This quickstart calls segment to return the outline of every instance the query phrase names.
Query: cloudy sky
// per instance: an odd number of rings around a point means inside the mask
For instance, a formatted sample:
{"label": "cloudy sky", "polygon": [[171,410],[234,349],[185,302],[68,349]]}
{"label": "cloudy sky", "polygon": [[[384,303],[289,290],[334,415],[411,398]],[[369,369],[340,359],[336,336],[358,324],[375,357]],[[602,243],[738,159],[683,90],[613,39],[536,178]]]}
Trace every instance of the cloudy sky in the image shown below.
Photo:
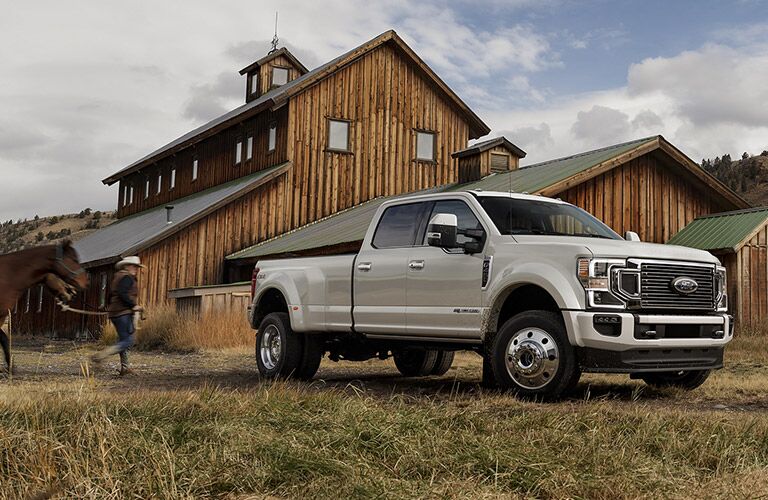
{"label": "cloudy sky", "polygon": [[237,71],[265,54],[273,32],[274,12],[279,11],[279,37],[310,69],[393,27],[493,129],[492,135],[504,134],[529,153],[524,165],[659,132],[696,160],[723,154],[759,153],[768,146],[768,0],[656,0],[506,0],[441,2],[434,0],[375,2],[353,0],[263,1],[120,1],[0,0],[0,220],[78,211],[83,208],[114,209],[117,192],[101,184],[100,180],[167,142],[243,102],[244,82]]}

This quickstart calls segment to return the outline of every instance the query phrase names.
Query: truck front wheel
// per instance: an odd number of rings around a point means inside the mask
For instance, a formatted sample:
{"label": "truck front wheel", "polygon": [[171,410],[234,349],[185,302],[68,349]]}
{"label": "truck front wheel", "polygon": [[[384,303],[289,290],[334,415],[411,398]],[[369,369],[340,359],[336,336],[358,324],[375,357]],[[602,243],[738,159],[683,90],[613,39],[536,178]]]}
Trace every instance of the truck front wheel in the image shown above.
{"label": "truck front wheel", "polygon": [[574,350],[569,341],[562,321],[554,312],[535,310],[520,313],[514,316],[503,325],[493,341],[490,355],[493,372],[497,382],[502,388],[509,389],[524,397],[537,397],[545,399],[556,399],[569,389],[580,376]]}
{"label": "truck front wheel", "polygon": [[286,378],[297,376],[297,370],[302,360],[303,348],[303,337],[294,333],[290,325],[290,321],[287,313],[276,312],[266,315],[260,324],[256,338],[256,352],[257,366],[261,376],[269,379]]}
{"label": "truck front wheel", "polygon": [[658,372],[642,374],[640,378],[647,384],[654,387],[676,387],[689,390],[692,390],[699,387],[706,381],[712,370],[689,370],[691,371]]}

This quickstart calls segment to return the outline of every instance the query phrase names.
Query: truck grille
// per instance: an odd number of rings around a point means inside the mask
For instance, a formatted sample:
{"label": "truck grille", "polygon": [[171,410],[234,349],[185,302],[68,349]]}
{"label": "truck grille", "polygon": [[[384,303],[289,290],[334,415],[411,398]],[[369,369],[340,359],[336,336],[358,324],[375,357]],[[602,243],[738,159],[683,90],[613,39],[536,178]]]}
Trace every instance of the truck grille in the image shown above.
{"label": "truck grille", "polygon": [[[643,262],[641,266],[641,309],[667,309],[688,310],[711,311],[715,309],[714,270],[713,266],[691,265],[680,263],[665,263]],[[680,277],[687,277],[696,281],[698,287],[693,293],[687,294],[678,293],[672,286],[672,281]]]}

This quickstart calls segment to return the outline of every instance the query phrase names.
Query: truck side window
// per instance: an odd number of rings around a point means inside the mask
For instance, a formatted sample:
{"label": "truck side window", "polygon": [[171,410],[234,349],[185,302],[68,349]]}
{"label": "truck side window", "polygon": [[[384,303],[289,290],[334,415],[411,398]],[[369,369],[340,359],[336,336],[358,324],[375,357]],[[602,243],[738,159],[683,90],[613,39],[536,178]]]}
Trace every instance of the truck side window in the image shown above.
{"label": "truck side window", "polygon": [[[458,221],[458,228],[459,233],[456,241],[461,244],[471,241],[477,241],[460,233],[463,231],[471,229],[478,230],[484,230],[476,216],[465,202],[458,200],[446,200],[435,202],[434,206],[429,216],[428,220],[438,213],[456,214]],[[422,238],[422,245],[427,245],[426,231]]]}
{"label": "truck side window", "polygon": [[420,220],[420,215],[423,208],[423,203],[411,203],[413,204],[396,205],[385,210],[378,225],[372,241],[372,247],[379,248],[410,247],[414,244]]}

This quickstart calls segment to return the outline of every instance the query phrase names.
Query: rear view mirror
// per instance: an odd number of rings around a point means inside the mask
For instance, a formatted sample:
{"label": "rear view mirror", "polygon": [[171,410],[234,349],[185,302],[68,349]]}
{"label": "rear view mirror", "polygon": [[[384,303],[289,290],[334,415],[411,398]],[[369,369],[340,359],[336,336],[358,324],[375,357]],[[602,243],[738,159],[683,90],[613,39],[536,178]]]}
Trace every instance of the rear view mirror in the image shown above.
{"label": "rear view mirror", "polygon": [[457,229],[458,223],[456,214],[438,213],[430,219],[427,230],[427,241],[429,246],[445,248],[457,248]]}
{"label": "rear view mirror", "polygon": [[627,241],[640,242],[641,240],[639,236],[636,232],[632,231],[627,231],[625,234],[625,240]]}

